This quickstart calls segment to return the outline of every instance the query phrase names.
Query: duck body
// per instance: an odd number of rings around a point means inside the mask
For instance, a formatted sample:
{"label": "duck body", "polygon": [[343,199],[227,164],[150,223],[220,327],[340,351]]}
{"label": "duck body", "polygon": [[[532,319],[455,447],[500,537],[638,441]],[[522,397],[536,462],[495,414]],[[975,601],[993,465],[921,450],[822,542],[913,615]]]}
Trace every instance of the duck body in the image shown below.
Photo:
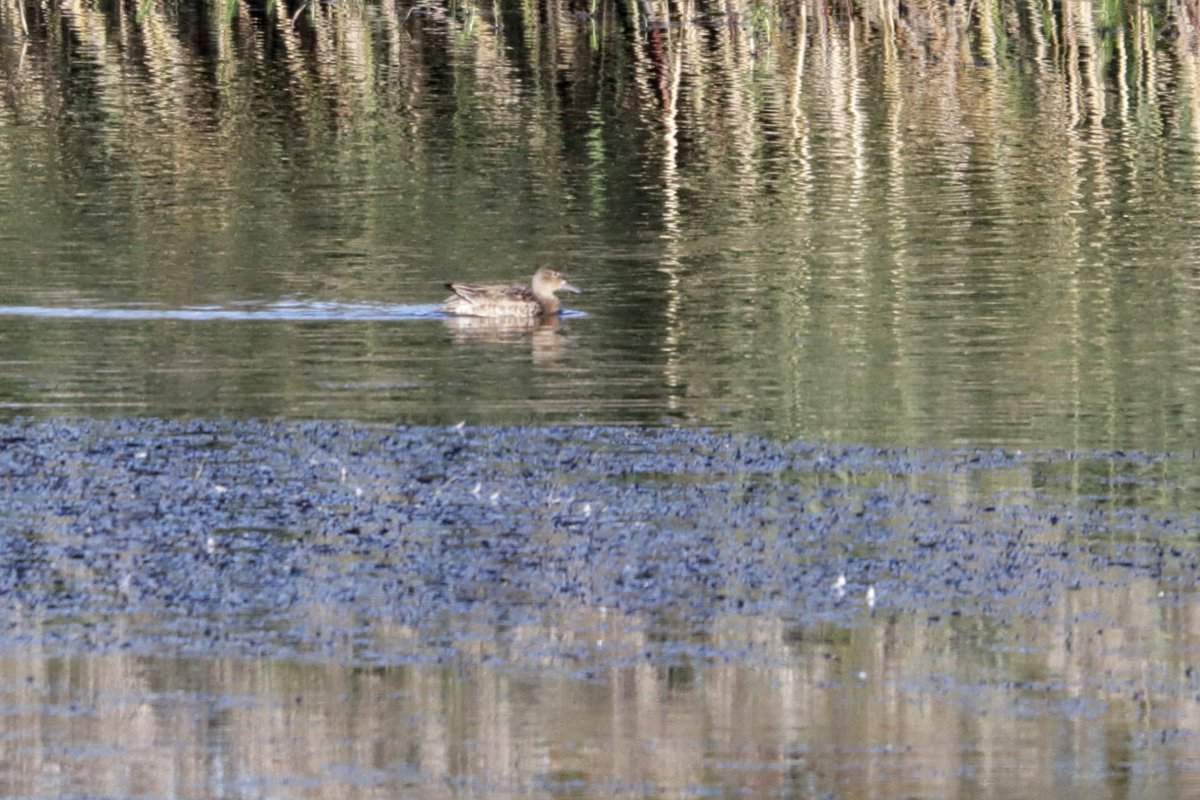
{"label": "duck body", "polygon": [[536,272],[530,284],[482,284],[464,283],[446,284],[453,294],[443,302],[443,308],[449,315],[515,319],[530,319],[555,316],[561,313],[562,305],[555,293],[562,290],[580,294],[580,289],[569,283],[561,272],[545,266]]}

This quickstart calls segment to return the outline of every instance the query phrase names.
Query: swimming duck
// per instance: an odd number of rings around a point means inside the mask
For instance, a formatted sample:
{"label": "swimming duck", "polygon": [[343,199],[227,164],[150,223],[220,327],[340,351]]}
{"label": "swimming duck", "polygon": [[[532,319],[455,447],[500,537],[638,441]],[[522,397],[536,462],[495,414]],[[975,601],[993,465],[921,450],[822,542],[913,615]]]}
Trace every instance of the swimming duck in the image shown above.
{"label": "swimming duck", "polygon": [[446,284],[453,293],[443,304],[444,310],[450,314],[482,317],[527,319],[561,314],[562,304],[554,294],[559,291],[581,293],[580,289],[570,284],[562,273],[549,267],[541,267],[534,275],[530,285],[516,284],[472,284],[466,283]]}

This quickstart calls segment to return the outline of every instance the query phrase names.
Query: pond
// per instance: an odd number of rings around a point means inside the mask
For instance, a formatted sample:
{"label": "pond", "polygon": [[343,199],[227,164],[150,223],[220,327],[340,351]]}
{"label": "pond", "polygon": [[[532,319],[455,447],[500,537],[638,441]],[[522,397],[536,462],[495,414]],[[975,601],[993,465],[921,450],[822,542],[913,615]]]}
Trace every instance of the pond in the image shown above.
{"label": "pond", "polygon": [[[1200,789],[1195,541],[1200,511],[1200,137],[1196,125],[1200,36],[1186,3],[977,2],[859,5],[818,2],[165,3],[93,0],[61,5],[2,0],[0,19],[0,402],[3,409],[0,616],[0,793],[25,796],[422,796],[1175,797]],[[450,319],[439,310],[449,281],[524,281],[543,263],[561,267],[580,288],[562,319],[522,328]]]}

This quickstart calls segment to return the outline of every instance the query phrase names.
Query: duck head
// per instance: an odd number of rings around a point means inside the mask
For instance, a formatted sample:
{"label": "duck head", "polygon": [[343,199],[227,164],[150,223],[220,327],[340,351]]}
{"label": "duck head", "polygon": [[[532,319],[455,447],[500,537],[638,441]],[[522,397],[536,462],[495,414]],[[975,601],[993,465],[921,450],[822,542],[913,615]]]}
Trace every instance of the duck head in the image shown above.
{"label": "duck head", "polygon": [[558,270],[548,267],[541,267],[534,275],[532,281],[532,288],[534,295],[540,298],[551,297],[558,291],[565,291],[580,294],[582,290],[568,282],[565,275]]}

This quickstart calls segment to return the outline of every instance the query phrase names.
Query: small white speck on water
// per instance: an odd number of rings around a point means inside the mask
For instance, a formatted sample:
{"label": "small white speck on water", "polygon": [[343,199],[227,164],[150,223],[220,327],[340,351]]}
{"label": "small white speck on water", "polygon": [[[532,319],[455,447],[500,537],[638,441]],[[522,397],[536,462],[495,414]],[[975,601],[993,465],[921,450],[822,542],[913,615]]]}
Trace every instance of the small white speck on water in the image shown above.
{"label": "small white speck on water", "polygon": [[482,486],[481,482],[477,482],[474,487],[471,491],[472,494],[478,496],[482,490]]}
{"label": "small white speck on water", "polygon": [[148,451],[139,451],[134,454],[135,459],[142,460],[146,459],[148,456]]}
{"label": "small white speck on water", "polygon": [[466,421],[464,419],[452,427],[453,430],[460,435],[462,435],[465,428]]}
{"label": "small white speck on water", "polygon": [[496,504],[500,496],[500,492],[497,490],[491,494],[489,498],[492,503]]}
{"label": "small white speck on water", "polygon": [[224,485],[216,484],[211,488],[215,494],[222,495],[228,492],[228,488]]}
{"label": "small white speck on water", "polygon": [[832,585],[832,590],[838,598],[845,596],[845,589],[847,582],[845,575],[842,572],[837,578]]}
{"label": "small white speck on water", "polygon": [[205,545],[205,549],[208,554],[212,555],[216,553],[218,548],[216,539],[212,536],[206,537]]}
{"label": "small white speck on water", "polygon": [[592,513],[592,507],[590,502],[583,504],[582,510],[582,514],[586,517],[590,517]]}
{"label": "small white speck on water", "polygon": [[869,585],[866,591],[865,598],[867,606],[873,609],[876,604],[876,591],[874,585]]}

